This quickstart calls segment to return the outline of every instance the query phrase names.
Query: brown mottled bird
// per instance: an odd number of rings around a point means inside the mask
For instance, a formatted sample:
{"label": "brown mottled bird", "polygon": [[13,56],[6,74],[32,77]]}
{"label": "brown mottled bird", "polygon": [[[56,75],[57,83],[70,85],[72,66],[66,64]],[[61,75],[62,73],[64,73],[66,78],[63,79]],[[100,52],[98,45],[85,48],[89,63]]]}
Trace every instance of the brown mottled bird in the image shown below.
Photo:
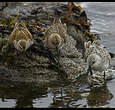
{"label": "brown mottled bird", "polygon": [[58,55],[58,59],[60,55],[60,49],[66,41],[66,38],[67,28],[66,24],[63,24],[60,19],[56,18],[55,18],[51,26],[47,29],[45,33],[44,46],[50,50],[54,54],[55,51],[57,51]]}
{"label": "brown mottled bird", "polygon": [[51,26],[46,30],[45,35],[44,43],[45,47],[49,48],[50,50],[54,50],[58,48],[58,49],[62,47],[62,45],[66,42],[66,38],[67,28],[66,24],[62,24],[61,20],[59,19],[54,19],[54,20]]}
{"label": "brown mottled bird", "polygon": [[22,52],[22,51],[26,51],[33,43],[32,35],[31,34],[27,28],[24,22],[16,22],[15,25],[13,32],[10,34],[10,37],[9,42],[14,44],[14,47],[18,50]]}

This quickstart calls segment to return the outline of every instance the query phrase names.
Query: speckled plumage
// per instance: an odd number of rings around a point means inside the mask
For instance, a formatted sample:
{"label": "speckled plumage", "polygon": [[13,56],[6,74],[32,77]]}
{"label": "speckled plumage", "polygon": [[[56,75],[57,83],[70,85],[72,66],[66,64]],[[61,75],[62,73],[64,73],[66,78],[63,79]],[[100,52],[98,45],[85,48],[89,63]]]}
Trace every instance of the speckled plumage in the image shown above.
{"label": "speckled plumage", "polygon": [[66,38],[67,28],[66,24],[62,24],[61,20],[59,18],[58,20],[56,19],[55,18],[51,26],[46,30],[45,35],[44,43],[45,47],[49,48],[50,49],[54,49],[58,48],[58,49],[62,47],[62,45],[66,42]]}
{"label": "speckled plumage", "polygon": [[85,45],[86,52],[85,53],[85,58],[86,56],[88,66],[91,70],[90,71],[92,70],[102,72],[104,71],[105,72],[109,66],[111,57],[109,53],[96,41],[95,42],[94,40],[92,44],[89,40],[89,42],[85,42],[84,46]]}
{"label": "speckled plumage", "polygon": [[10,34],[10,37],[9,42],[14,44],[14,46],[17,50],[22,51],[26,51],[33,43],[32,35],[31,34],[23,22],[16,22],[13,32]]}

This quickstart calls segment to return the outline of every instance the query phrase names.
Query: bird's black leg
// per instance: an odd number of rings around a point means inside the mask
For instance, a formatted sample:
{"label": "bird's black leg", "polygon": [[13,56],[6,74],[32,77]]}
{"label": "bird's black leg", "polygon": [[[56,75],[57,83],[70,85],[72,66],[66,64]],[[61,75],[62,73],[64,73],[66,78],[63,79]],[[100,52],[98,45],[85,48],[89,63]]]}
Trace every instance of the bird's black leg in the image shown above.
{"label": "bird's black leg", "polygon": [[86,74],[88,74],[89,73],[89,69],[88,67]]}
{"label": "bird's black leg", "polygon": [[93,74],[91,67],[89,67],[90,75],[94,75]]}
{"label": "bird's black leg", "polygon": [[[90,71],[90,78],[93,74],[91,67],[89,65],[89,67],[87,71],[87,75]],[[90,86],[91,87],[94,85],[91,83]]]}
{"label": "bird's black leg", "polygon": [[93,73],[91,67],[89,65],[89,69],[88,67],[86,74],[87,73],[88,75],[89,71],[91,76]]}
{"label": "bird's black leg", "polygon": [[105,79],[105,70],[104,72],[104,81]]}

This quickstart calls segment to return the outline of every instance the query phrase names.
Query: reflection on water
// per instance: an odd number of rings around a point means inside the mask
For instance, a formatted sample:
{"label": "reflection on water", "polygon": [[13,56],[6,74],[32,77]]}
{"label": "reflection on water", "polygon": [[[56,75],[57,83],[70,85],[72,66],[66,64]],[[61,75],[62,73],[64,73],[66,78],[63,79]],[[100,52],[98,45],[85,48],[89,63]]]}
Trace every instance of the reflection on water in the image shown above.
{"label": "reflection on water", "polygon": [[109,106],[105,106],[110,102],[107,102],[113,98],[113,96],[108,89],[106,84],[105,83],[102,87],[94,88],[91,90],[89,95],[87,96],[88,104],[90,107],[101,107],[99,106],[103,107],[107,107]]}
{"label": "reflection on water", "polygon": [[16,104],[16,100],[14,99],[7,99],[1,98],[0,101],[0,108],[7,108],[11,107],[14,108]]}
{"label": "reflection on water", "polygon": [[115,107],[114,103],[113,103],[115,99],[114,98],[114,89],[111,89],[111,82],[112,80],[99,87],[90,88],[85,82],[86,75],[83,75],[77,80],[72,83],[62,82],[57,82],[53,84],[47,85],[49,84],[40,84],[42,85],[36,84],[18,84],[12,85],[15,83],[8,84],[0,83],[0,109],[1,107],[18,108],[48,108],[46,107],[53,108],[68,108],[66,107],[73,108],[81,108],[86,107],[84,108],[103,107],[111,107],[111,106]]}
{"label": "reflection on water", "polygon": [[[84,86],[83,89],[80,89],[77,84],[77,82],[75,82],[75,83],[63,85],[61,84],[56,84],[59,86],[52,85],[51,87],[47,87],[44,85],[40,86],[38,85],[34,86],[25,84],[17,85],[19,86],[7,87],[3,87],[3,85],[0,85],[0,108],[4,108],[2,107],[9,108],[47,108],[47,107],[54,108],[68,108],[66,107],[73,108],[81,108],[86,107],[84,108],[102,107],[110,107],[109,105],[111,100],[113,97],[113,95],[108,88],[106,83],[100,87],[90,88],[88,86]],[[110,106],[114,106],[114,103],[113,105]]]}
{"label": "reflection on water", "polygon": [[[44,97],[44,96],[41,95],[45,95],[47,94],[47,88],[42,86],[39,89],[39,86],[33,86],[25,84],[19,84],[15,86],[14,85],[10,87],[7,86],[3,87],[3,83],[1,86],[0,84],[0,99],[1,97],[0,104],[0,108],[4,107],[8,107],[12,108],[10,107],[14,108],[14,107],[18,108],[22,107],[27,108],[33,107],[33,100],[35,100],[35,99],[40,97],[40,98]],[[7,85],[6,83],[5,85]],[[46,97],[47,97],[46,95],[45,98]]]}
{"label": "reflection on water", "polygon": [[48,92],[48,94],[43,97],[45,98],[37,98],[33,100],[33,107],[38,108],[45,108],[49,107],[50,104],[53,103],[53,97],[50,92],[49,94]]}

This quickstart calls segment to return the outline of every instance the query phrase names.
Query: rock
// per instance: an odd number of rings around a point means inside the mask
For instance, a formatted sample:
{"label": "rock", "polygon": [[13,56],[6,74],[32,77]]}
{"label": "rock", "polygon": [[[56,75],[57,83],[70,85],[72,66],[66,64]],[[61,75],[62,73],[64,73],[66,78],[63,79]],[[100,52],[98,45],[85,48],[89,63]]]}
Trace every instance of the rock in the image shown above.
{"label": "rock", "polygon": [[[25,53],[21,53],[17,51],[14,47],[9,45],[8,43],[4,43],[5,34],[9,36],[12,31],[10,25],[5,25],[5,29],[4,27],[3,29],[1,25],[0,28],[3,31],[0,31],[1,37],[3,34],[3,38],[1,38],[1,42],[3,42],[0,51],[0,69],[0,74],[1,80],[7,80],[12,81],[23,82],[48,83],[50,82],[62,80],[64,78],[59,77],[62,73],[65,77],[67,74],[67,80],[71,81],[77,78],[82,74],[86,73],[86,63],[84,59],[84,53],[83,55],[84,49],[84,42],[88,40],[89,40],[88,35],[86,35],[87,30],[85,26],[86,26],[87,22],[87,18],[85,14],[81,16],[82,17],[86,17],[86,24],[81,23],[82,21],[83,20],[79,20],[79,23],[83,30],[79,29],[75,24],[69,23],[68,22],[65,18],[68,10],[67,4],[61,3],[63,4],[51,3],[46,3],[48,2],[42,3],[19,4],[12,7],[12,9],[10,5],[4,9],[3,14],[7,17],[11,17],[14,15],[18,15],[20,10],[20,19],[21,19],[27,23],[27,26],[29,30],[32,34],[33,35],[34,43]],[[58,68],[59,70],[57,63],[54,58],[52,58],[50,51],[49,51],[45,48],[43,43],[44,35],[44,33],[40,34],[42,29],[49,27],[55,17],[61,17],[62,22],[67,24],[68,29],[67,36],[67,40],[65,44],[61,49],[61,53],[60,60],[59,59],[61,73],[59,73]],[[71,16],[75,16],[72,19],[76,20],[80,19],[80,15],[80,13],[78,17],[75,13]],[[41,28],[41,30],[40,30],[36,28],[32,26],[35,25],[35,24]],[[74,19],[76,18],[76,15],[78,19]],[[3,51],[4,49],[4,55],[3,53],[2,49]],[[8,37],[7,37],[8,40],[10,38]],[[14,27],[13,23],[12,27]]]}
{"label": "rock", "polygon": [[[76,46],[76,42],[72,37],[72,36],[67,35],[67,39],[65,44],[62,48],[61,51],[61,55],[64,56],[73,58],[78,57],[81,57],[77,55],[79,55],[79,53],[76,47],[74,46]],[[82,55],[81,54],[81,56],[82,56]]]}
{"label": "rock", "polygon": [[6,2],[2,2],[1,4],[0,2],[0,11],[2,11],[7,5],[7,3]]}
{"label": "rock", "polygon": [[78,63],[74,61],[76,59],[71,60],[73,59],[67,58],[62,58],[60,61],[60,62],[65,73],[67,74],[69,80],[70,79],[71,80],[76,78],[80,76],[78,75],[81,75],[81,72],[84,72],[85,67],[82,66]]}

